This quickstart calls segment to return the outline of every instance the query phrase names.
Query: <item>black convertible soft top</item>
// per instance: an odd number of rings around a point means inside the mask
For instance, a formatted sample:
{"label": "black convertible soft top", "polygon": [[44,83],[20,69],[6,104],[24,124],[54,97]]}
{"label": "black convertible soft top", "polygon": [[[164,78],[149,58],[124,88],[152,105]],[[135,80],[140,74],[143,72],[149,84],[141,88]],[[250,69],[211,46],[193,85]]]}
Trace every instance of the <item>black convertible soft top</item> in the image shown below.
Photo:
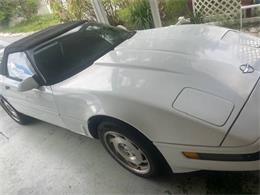
{"label": "black convertible soft top", "polygon": [[46,41],[54,38],[78,26],[85,23],[85,21],[72,21],[74,22],[70,22],[53,26],[33,34],[28,36],[13,43],[6,47],[5,52],[5,53],[9,53],[25,51],[32,48],[37,45],[42,43]]}
{"label": "black convertible soft top", "polygon": [[0,74],[4,74],[4,67],[3,65],[7,63],[7,58],[10,53],[21,52],[28,50],[46,41],[54,38],[72,29],[85,23],[87,22],[85,21],[71,21],[73,22],[68,22],[63,24],[59,24],[35,33],[19,40],[9,45],[5,48],[2,64],[0,64]]}

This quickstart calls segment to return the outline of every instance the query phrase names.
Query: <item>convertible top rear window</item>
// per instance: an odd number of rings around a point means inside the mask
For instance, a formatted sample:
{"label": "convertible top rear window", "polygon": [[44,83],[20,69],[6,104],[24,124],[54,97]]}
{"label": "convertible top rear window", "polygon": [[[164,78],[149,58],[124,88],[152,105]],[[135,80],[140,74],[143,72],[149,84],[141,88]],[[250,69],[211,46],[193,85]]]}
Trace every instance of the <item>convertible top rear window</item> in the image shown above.
{"label": "convertible top rear window", "polygon": [[126,31],[122,29],[100,24],[86,24],[75,28],[46,43],[44,43],[37,47],[33,49],[33,57],[35,64],[42,75],[44,79],[47,84],[54,84],[72,76],[77,73],[90,66],[93,62],[106,53],[111,50],[119,44],[133,35],[133,33]]}

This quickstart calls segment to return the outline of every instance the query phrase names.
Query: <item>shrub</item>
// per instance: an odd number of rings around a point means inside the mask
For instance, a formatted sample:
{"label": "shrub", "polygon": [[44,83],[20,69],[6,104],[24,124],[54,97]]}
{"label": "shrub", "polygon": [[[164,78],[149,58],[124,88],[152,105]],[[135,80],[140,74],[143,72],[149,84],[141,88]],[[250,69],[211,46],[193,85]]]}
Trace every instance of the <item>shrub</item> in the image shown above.
{"label": "shrub", "polygon": [[31,18],[37,14],[38,10],[39,1],[37,0],[0,0],[0,23],[3,24],[7,25],[12,17],[17,16],[25,18],[27,20]]}
{"label": "shrub", "polygon": [[189,17],[191,12],[188,5],[188,0],[162,0],[164,1],[160,1],[159,7],[162,21],[164,26],[165,25],[173,24],[177,23],[179,17],[182,16]]}
{"label": "shrub", "polygon": [[70,21],[75,20],[89,20],[87,21],[95,20],[95,15],[91,2],[91,0],[67,0],[67,3],[65,4],[60,0],[51,0],[50,3],[50,4],[55,16],[62,22]]}
{"label": "shrub", "polygon": [[16,8],[18,16],[23,17],[27,20],[32,18],[33,16],[37,15],[39,3],[39,0],[16,0],[16,6],[17,4]]}
{"label": "shrub", "polygon": [[128,7],[124,9],[119,11],[119,16],[122,21],[124,21],[124,25],[131,29],[144,29],[153,28],[153,21],[152,14],[150,8],[149,2],[146,0],[134,0],[136,1],[132,1],[132,3],[128,5]]}
{"label": "shrub", "polygon": [[123,18],[120,18],[119,14],[119,10],[125,9],[129,4],[130,6],[130,0],[102,0],[103,5],[105,10],[110,24],[115,26],[123,23],[124,22],[120,20]]}
{"label": "shrub", "polygon": [[12,0],[0,0],[0,24],[4,24],[4,25],[8,24],[11,18],[15,13],[16,8],[15,4],[16,6],[16,1]]}
{"label": "shrub", "polygon": [[199,24],[204,23],[204,19],[203,15],[199,12],[194,14],[192,12],[190,15],[190,22],[193,24]]}
{"label": "shrub", "polygon": [[11,27],[6,27],[2,29],[0,30],[4,32],[16,33],[25,32],[29,32],[41,30],[54,25],[58,24],[60,22],[52,15],[42,15],[40,16],[34,16],[30,19],[25,21],[23,21]]}

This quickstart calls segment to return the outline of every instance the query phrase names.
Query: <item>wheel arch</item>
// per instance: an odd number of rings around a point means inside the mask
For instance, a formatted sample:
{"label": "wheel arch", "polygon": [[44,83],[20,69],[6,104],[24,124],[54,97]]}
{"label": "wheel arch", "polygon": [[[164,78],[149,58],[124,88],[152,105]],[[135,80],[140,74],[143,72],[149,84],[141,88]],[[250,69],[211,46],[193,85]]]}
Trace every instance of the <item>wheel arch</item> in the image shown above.
{"label": "wheel arch", "polygon": [[140,134],[151,142],[152,142],[147,135],[143,134],[140,130],[129,123],[118,118],[106,115],[95,115],[89,118],[87,123],[88,125],[88,129],[91,136],[96,139],[99,139],[98,134],[98,129],[97,129],[99,124],[104,120],[109,120],[115,122],[123,123],[123,124],[128,126],[136,130],[136,133],[137,131],[139,135]]}
{"label": "wheel arch", "polygon": [[164,156],[157,147],[153,143],[149,137],[148,137],[135,127],[132,125],[124,121],[117,118],[105,115],[97,115],[90,117],[88,120],[88,130],[91,136],[96,139],[99,139],[98,134],[98,129],[97,129],[99,124],[104,120],[110,120],[116,122],[122,123],[125,125],[126,125],[135,130],[136,134],[137,133],[145,139],[147,139],[155,148],[159,154],[161,159],[164,161],[165,165],[165,173],[172,173],[172,169],[169,165],[169,164]]}

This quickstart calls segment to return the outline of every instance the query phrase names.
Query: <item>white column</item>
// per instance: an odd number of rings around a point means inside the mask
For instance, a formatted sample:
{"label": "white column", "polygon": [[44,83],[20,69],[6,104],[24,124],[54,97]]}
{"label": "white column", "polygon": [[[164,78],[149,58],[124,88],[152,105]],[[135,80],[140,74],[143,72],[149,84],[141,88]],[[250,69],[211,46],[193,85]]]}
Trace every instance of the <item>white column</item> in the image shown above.
{"label": "white column", "polygon": [[243,25],[243,9],[241,7],[240,12],[240,31],[242,31]]}
{"label": "white column", "polygon": [[93,0],[91,1],[96,15],[98,22],[102,23],[109,24],[109,23],[104,7],[101,1],[102,0]]}
{"label": "white column", "polygon": [[196,15],[195,2],[197,0],[192,0],[192,3],[193,15]]}
{"label": "white column", "polygon": [[162,26],[159,10],[158,5],[158,1],[156,0],[149,0],[149,2],[153,18],[155,28],[156,27],[157,29],[157,27],[161,27]]}

